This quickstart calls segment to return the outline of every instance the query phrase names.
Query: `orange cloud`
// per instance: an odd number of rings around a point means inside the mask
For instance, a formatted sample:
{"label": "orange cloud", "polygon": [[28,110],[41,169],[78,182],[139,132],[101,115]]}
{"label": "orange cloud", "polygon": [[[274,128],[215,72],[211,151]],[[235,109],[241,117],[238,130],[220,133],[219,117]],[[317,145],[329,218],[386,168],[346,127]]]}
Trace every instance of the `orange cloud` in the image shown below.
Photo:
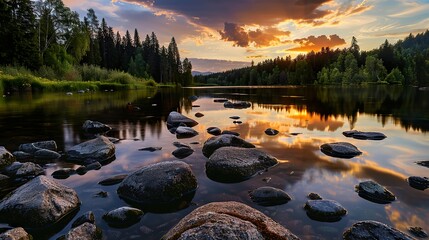
{"label": "orange cloud", "polygon": [[315,36],[310,36],[306,38],[297,39],[293,40],[293,43],[300,44],[298,45],[300,46],[292,48],[286,50],[288,51],[307,52],[314,51],[318,51],[323,47],[327,47],[332,48],[346,44],[346,41],[338,36],[339,35],[334,34],[329,36],[323,35],[317,37]]}

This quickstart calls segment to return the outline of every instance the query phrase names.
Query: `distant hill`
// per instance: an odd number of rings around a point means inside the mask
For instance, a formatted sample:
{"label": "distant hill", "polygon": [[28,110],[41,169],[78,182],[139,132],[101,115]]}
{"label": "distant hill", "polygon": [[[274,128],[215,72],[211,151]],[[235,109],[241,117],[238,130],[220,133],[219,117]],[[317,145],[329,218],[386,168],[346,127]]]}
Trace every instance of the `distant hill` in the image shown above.
{"label": "distant hill", "polygon": [[212,72],[204,72],[196,71],[192,71],[192,76],[204,76],[209,75],[214,73]]}

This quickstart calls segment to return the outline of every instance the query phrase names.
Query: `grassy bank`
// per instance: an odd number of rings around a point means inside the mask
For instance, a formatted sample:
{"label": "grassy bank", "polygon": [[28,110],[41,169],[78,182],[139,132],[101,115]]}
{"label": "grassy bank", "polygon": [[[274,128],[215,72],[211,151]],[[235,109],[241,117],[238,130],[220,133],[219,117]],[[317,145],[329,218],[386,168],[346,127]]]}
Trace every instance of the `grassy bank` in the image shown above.
{"label": "grassy bank", "polygon": [[143,89],[149,87],[156,87],[157,83],[151,79],[145,79],[137,78],[127,73],[116,71],[111,71],[92,66],[84,66],[79,69],[71,76],[58,80],[54,78],[57,77],[53,74],[46,74],[46,71],[42,72],[32,72],[24,68],[4,67],[0,67],[0,93],[15,92],[39,91],[46,92],[56,92],[60,91],[65,92],[71,92],[90,89],[91,91],[118,90]]}

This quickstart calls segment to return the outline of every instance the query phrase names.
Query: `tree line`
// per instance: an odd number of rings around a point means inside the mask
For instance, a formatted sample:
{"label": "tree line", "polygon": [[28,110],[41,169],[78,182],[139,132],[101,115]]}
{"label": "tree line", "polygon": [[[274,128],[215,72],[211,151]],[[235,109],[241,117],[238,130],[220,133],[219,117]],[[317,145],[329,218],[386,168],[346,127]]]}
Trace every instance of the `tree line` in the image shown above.
{"label": "tree line", "polygon": [[202,76],[195,76],[195,81],[202,84],[235,85],[305,85],[312,84],[331,85],[368,84],[397,84],[419,86],[429,86],[429,33],[427,29],[424,33],[420,33],[415,36],[411,34],[403,40],[398,41],[395,45],[386,40],[379,48],[368,51],[361,51],[357,39],[353,37],[349,48],[332,50],[328,47],[322,49],[318,52],[312,51],[304,55],[298,55],[294,60],[290,57],[270,59],[254,65],[248,67]]}
{"label": "tree line", "polygon": [[167,47],[160,45],[155,32],[151,32],[142,41],[136,28],[133,35],[127,30],[124,36],[109,26],[104,18],[100,22],[93,9],[88,9],[86,16],[81,21],[78,14],[69,8],[60,0],[1,0],[0,5],[0,66],[22,66],[34,71],[38,71],[39,75],[52,71],[60,78],[65,78],[77,71],[75,66],[96,66],[107,69],[126,72],[138,78],[147,79],[151,78],[160,83],[171,83],[185,85],[192,85],[192,63],[186,58],[181,62],[178,46],[173,36]]}

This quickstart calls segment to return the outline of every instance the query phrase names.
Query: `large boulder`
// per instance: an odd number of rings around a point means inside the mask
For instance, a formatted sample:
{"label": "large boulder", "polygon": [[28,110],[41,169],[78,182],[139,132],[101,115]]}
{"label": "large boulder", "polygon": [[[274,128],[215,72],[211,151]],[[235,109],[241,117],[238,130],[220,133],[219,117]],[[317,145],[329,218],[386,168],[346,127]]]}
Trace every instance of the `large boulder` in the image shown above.
{"label": "large boulder", "polygon": [[347,212],[347,210],[341,205],[337,202],[332,200],[308,200],[306,203],[304,208],[305,208],[309,217],[315,220],[326,222],[332,222],[339,221]]}
{"label": "large boulder", "polygon": [[248,193],[252,201],[262,206],[269,206],[280,205],[286,203],[291,200],[291,197],[284,191],[283,190],[272,187],[260,187]]}
{"label": "large boulder", "polygon": [[245,239],[276,239],[280,240],[299,239],[291,232],[262,213],[244,204],[236,202],[213,202],[205,205],[196,209],[186,216],[175,226],[166,233],[161,240],[190,239],[234,239],[238,240]]}
{"label": "large boulder", "polygon": [[209,157],[213,154],[214,151],[222,147],[230,147],[251,148],[255,148],[255,146],[239,137],[231,134],[223,134],[218,136],[214,136],[208,139],[204,144],[202,150],[204,156]]}
{"label": "large boulder", "polygon": [[176,128],[176,136],[178,139],[185,138],[190,138],[198,135],[198,132],[190,127],[186,127],[180,126]]}
{"label": "large boulder", "polygon": [[107,138],[103,136],[98,136],[97,138],[90,140],[74,146],[67,151],[67,160],[82,163],[86,163],[88,164],[96,161],[101,162],[114,158],[115,154],[115,145]]}
{"label": "large boulder", "polygon": [[361,221],[354,224],[348,229],[343,233],[343,240],[360,240],[373,239],[394,240],[410,240],[415,239],[410,236],[392,227],[386,225],[382,223],[374,221]]}
{"label": "large boulder", "polygon": [[94,224],[87,222],[84,223],[72,229],[65,235],[63,239],[66,240],[101,240],[102,238],[102,230],[99,228]]}
{"label": "large boulder", "polygon": [[322,152],[329,156],[341,158],[352,158],[354,157],[362,154],[362,152],[357,149],[357,147],[349,143],[345,142],[338,142],[334,143],[327,143],[320,146]]}
{"label": "large boulder", "polygon": [[39,176],[14,191],[1,200],[0,205],[0,220],[8,223],[12,225],[18,225],[23,227],[36,228],[41,228],[49,226],[57,222],[61,219],[75,210],[80,206],[80,202],[76,192],[72,189],[61,184],[45,176]]}
{"label": "large boulder", "polygon": [[352,131],[345,131],[344,130],[343,135],[347,137],[352,137],[356,139],[367,140],[381,140],[387,137],[386,136],[386,135],[382,133],[378,132],[363,132],[355,130],[350,130]]}
{"label": "large boulder", "polygon": [[154,164],[144,167],[137,171],[131,174],[122,181],[117,191],[120,197],[131,202],[139,205],[147,211],[155,212],[160,211],[173,211],[188,206],[190,200],[192,199],[197,187],[197,180],[189,165],[183,162],[177,161],[168,161]]}
{"label": "large boulder", "polygon": [[41,149],[45,149],[53,151],[57,151],[57,145],[55,141],[53,140],[49,140],[47,141],[42,141],[30,143],[21,144],[19,147],[19,151],[22,151],[30,154],[34,154],[37,151]]}
{"label": "large boulder", "polygon": [[5,232],[0,234],[0,239],[3,240],[31,240],[34,238],[29,234],[21,227],[17,227],[9,230]]}
{"label": "large boulder", "polygon": [[181,123],[187,125],[185,126],[191,127],[195,126],[199,123],[194,120],[187,117],[175,111],[171,111],[167,119],[167,125],[169,128],[172,127],[178,127]]}
{"label": "large boulder", "polygon": [[356,190],[357,191],[359,196],[373,202],[382,204],[394,202],[396,198],[395,195],[384,187],[377,183],[371,180],[367,181],[362,182],[355,186]]}
{"label": "large boulder", "polygon": [[4,169],[7,166],[11,164],[15,161],[15,157],[7,150],[6,149],[5,147],[1,146],[0,147],[0,171]]}
{"label": "large boulder", "polygon": [[105,133],[111,130],[112,128],[109,126],[100,122],[96,121],[86,120],[83,125],[82,128],[85,132],[93,134],[101,133]]}
{"label": "large boulder", "polygon": [[214,180],[222,182],[239,182],[248,179],[257,173],[277,164],[278,160],[274,157],[266,153],[254,148],[225,147],[223,147],[216,150],[210,157],[206,164],[206,172],[208,177]]}

